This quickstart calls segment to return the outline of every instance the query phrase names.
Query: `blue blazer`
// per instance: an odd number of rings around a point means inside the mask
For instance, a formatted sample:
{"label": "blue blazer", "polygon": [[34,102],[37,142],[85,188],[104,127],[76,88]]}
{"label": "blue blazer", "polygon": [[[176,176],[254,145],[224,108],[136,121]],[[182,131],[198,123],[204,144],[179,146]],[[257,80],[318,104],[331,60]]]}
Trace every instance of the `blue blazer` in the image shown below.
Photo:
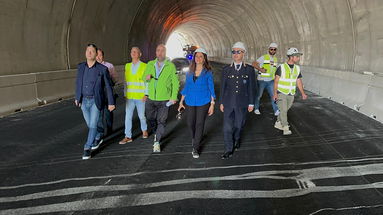
{"label": "blue blazer", "polygon": [[233,108],[237,107],[242,108],[246,108],[250,105],[254,105],[256,92],[256,83],[254,67],[247,64],[242,66],[240,70],[236,71],[233,64],[223,67],[221,83],[220,100],[220,104],[223,104],[225,109],[228,108]]}
{"label": "blue blazer", "polygon": [[189,72],[186,75],[185,85],[181,93],[185,98],[185,103],[190,106],[201,106],[205,105],[211,101],[211,97],[216,98],[214,90],[214,84],[212,72],[205,69],[204,68],[200,75],[196,80],[194,83],[193,77],[193,73]]}
{"label": "blue blazer", "polygon": [[[98,109],[102,110],[105,105],[105,104],[107,100],[108,105],[113,105],[115,104],[112,87],[111,80],[107,67],[97,62],[96,62],[95,66],[98,73],[98,76],[96,82],[94,86],[94,95],[95,103]],[[81,103],[82,101],[82,97],[83,79],[85,68],[87,65],[86,61],[82,63],[78,64],[78,69],[76,81],[76,88],[75,99]]]}

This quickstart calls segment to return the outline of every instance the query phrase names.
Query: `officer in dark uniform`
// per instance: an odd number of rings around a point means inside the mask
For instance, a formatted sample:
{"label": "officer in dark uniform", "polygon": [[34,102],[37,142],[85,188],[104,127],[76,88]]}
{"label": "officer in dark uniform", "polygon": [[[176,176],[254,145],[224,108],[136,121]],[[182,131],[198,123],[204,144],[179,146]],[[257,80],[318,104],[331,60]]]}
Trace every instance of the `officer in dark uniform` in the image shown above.
{"label": "officer in dark uniform", "polygon": [[232,55],[234,62],[230,65],[224,67],[223,70],[221,82],[220,101],[220,109],[224,114],[224,125],[223,129],[224,135],[225,151],[221,159],[227,159],[231,157],[233,153],[233,149],[236,149],[240,147],[239,138],[240,140],[240,134],[245,122],[247,112],[250,112],[254,110],[255,86],[256,85],[254,68],[250,65],[244,63],[244,56],[246,52],[245,45],[241,42],[236,42],[232,48]]}

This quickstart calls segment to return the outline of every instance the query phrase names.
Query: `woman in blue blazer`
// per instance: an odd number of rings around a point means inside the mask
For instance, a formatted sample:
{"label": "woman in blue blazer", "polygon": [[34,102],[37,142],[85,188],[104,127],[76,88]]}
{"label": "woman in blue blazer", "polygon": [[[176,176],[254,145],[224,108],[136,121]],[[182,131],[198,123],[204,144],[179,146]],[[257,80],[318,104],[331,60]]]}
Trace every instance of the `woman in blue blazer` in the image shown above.
{"label": "woman in blue blazer", "polygon": [[210,117],[214,111],[215,97],[213,76],[212,74],[211,67],[207,58],[207,54],[205,50],[200,48],[194,52],[194,56],[189,71],[186,75],[186,79],[184,87],[181,92],[182,96],[179,104],[178,111],[185,109],[188,127],[191,133],[193,149],[192,153],[194,159],[199,157],[201,140],[203,135],[205,120],[208,114]]}

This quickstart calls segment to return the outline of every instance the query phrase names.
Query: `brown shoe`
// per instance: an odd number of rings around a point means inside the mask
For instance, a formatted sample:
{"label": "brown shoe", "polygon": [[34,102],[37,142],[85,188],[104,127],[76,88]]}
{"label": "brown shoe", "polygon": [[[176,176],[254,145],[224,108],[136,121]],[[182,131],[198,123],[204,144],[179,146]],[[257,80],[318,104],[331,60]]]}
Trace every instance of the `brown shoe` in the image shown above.
{"label": "brown shoe", "polygon": [[145,139],[149,137],[147,136],[149,136],[147,131],[146,130],[142,132],[142,138]]}
{"label": "brown shoe", "polygon": [[133,141],[133,139],[131,138],[126,137],[120,141],[119,144],[125,144]]}

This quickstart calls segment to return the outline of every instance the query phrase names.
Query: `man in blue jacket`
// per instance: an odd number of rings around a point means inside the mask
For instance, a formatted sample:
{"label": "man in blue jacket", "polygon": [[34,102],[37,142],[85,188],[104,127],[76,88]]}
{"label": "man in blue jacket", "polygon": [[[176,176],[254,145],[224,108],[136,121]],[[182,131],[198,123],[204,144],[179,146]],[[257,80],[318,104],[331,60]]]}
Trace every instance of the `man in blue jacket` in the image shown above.
{"label": "man in blue jacket", "polygon": [[236,42],[232,48],[232,53],[233,63],[223,68],[221,83],[220,100],[220,109],[224,114],[224,129],[223,127],[224,135],[225,151],[221,159],[227,159],[231,157],[233,153],[233,148],[237,150],[240,146],[239,139],[240,141],[240,134],[246,118],[246,113],[253,111],[254,107],[255,77],[254,68],[244,62],[244,56],[246,52],[245,45],[241,42]]}
{"label": "man in blue jacket", "polygon": [[97,149],[99,145],[95,139],[97,135],[97,125],[100,113],[104,106],[105,98],[105,93],[107,97],[108,107],[109,112],[115,110],[115,104],[110,76],[107,67],[101,64],[96,61],[97,51],[96,45],[92,44],[88,44],[86,50],[86,62],[81,63],[78,65],[78,69],[76,83],[76,89],[75,102],[76,106],[81,107],[84,118],[89,129],[87,140],[84,146],[84,151],[82,159],[89,159],[91,156],[91,150]]}

